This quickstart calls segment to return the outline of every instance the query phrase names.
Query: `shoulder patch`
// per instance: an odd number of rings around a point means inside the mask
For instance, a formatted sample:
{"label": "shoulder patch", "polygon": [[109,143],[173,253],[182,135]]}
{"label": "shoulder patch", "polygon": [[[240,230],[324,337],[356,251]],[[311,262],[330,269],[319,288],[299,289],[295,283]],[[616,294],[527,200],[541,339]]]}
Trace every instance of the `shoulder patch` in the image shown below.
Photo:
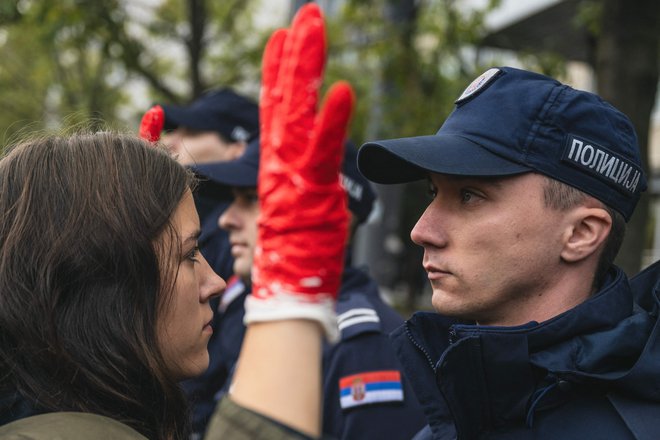
{"label": "shoulder patch", "polygon": [[460,96],[455,102],[455,104],[459,104],[467,100],[475,95],[483,89],[493,81],[498,75],[502,71],[497,68],[491,68],[472,81],[468,87],[464,90]]}
{"label": "shoulder patch", "polygon": [[340,332],[342,340],[346,340],[363,333],[370,332],[382,332],[381,321],[377,311],[373,306],[365,294],[353,292],[349,295],[340,296],[336,306],[337,320],[338,328]]}
{"label": "shoulder patch", "polygon": [[367,332],[380,332],[381,328],[380,319],[377,313],[373,308],[367,307],[362,307],[360,308],[352,308],[342,313],[337,316],[337,322],[339,331],[340,331],[342,340],[347,339],[359,334]]}
{"label": "shoulder patch", "polygon": [[377,403],[403,401],[403,391],[400,372],[396,370],[382,370],[378,371],[370,371],[343,377],[339,379],[340,397],[340,404],[342,409],[346,409],[358,406]]}
{"label": "shoulder patch", "polygon": [[359,324],[368,323],[379,323],[380,319],[374,309],[370,308],[354,308],[337,316],[338,326],[340,331],[348,327]]}

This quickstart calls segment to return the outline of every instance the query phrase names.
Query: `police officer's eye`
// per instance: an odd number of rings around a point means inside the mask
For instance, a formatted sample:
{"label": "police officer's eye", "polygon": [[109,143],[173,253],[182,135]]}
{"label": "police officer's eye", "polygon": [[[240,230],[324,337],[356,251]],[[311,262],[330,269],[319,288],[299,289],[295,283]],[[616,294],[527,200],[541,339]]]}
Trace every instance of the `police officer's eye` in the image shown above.
{"label": "police officer's eye", "polygon": [[436,189],[433,185],[429,185],[427,189],[427,193],[431,199],[434,199],[437,195],[437,187]]}
{"label": "police officer's eye", "polygon": [[476,195],[472,192],[468,190],[461,190],[461,202],[463,203],[467,203],[473,200],[475,196]]}
{"label": "police officer's eye", "polygon": [[258,203],[258,194],[256,190],[248,189],[250,190],[244,190],[236,191],[234,195],[235,195],[235,200],[241,205],[245,207],[249,207]]}
{"label": "police officer's eye", "polygon": [[257,203],[259,199],[258,200],[258,195],[256,191],[254,192],[252,192],[245,194],[245,200],[251,203]]}

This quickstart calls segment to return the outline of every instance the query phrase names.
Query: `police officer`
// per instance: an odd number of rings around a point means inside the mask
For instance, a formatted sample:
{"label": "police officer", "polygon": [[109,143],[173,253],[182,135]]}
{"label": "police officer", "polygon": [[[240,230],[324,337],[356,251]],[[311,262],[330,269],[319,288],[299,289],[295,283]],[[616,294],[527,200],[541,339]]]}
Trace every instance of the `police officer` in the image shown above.
{"label": "police officer", "polygon": [[432,288],[432,302],[438,313],[417,313],[393,334],[398,353],[430,423],[416,439],[652,439],[660,433],[660,391],[658,327],[660,262],[631,280],[612,263],[623,238],[626,223],[646,185],[634,128],[626,116],[595,95],[569,87],[543,75],[507,67],[492,68],[476,79],[457,100],[455,109],[435,135],[371,142],[360,148],[359,168],[372,182],[391,183],[428,179],[432,200],[411,233],[412,240],[424,248],[423,265]]}
{"label": "police officer", "polygon": [[[352,267],[348,256],[336,309],[341,340],[336,344],[327,344],[324,350],[324,391],[323,430],[325,434],[344,439],[408,439],[425,424],[421,408],[401,371],[401,366],[390,343],[388,334],[403,322],[402,317],[381,299],[377,285],[363,270]],[[258,142],[248,144],[247,152],[235,161],[198,166],[198,172],[215,182],[232,187],[233,202],[219,219],[220,226],[228,231],[234,259],[234,271],[242,280],[231,282],[221,304],[223,311],[216,322],[219,336],[216,347],[209,346],[212,364],[215,356],[227,368],[233,368],[242,341],[236,326],[244,314],[243,302],[249,290],[259,211],[256,188],[259,163]],[[374,203],[375,195],[370,185],[357,171],[355,147],[347,143],[342,175],[343,182],[348,198],[348,206],[352,216],[350,228],[353,234],[358,226],[368,218]]]}

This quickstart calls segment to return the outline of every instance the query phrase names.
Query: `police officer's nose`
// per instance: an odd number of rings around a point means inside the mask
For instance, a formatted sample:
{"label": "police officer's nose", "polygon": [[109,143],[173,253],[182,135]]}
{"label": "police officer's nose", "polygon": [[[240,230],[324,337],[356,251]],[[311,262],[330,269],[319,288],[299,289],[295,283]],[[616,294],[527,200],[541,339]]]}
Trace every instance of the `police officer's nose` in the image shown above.
{"label": "police officer's nose", "polygon": [[223,213],[218,220],[218,224],[219,228],[227,230],[231,230],[237,228],[238,224],[238,218],[235,212],[236,207],[235,206],[236,202],[233,202]]}

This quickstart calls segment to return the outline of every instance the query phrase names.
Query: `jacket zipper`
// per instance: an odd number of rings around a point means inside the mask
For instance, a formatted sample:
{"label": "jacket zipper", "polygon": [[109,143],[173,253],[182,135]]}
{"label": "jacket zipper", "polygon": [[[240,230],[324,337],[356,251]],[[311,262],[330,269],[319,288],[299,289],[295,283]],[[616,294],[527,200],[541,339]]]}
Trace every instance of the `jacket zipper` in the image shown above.
{"label": "jacket zipper", "polygon": [[423,353],[429,364],[434,373],[436,372],[436,369],[434,364],[430,356],[426,350],[415,340],[410,331],[409,324],[406,320],[405,326],[406,332],[406,334],[413,345],[419,350]]}
{"label": "jacket zipper", "polygon": [[448,340],[450,345],[455,343],[457,341],[458,337],[457,332],[454,325],[452,325],[449,330],[448,336]]}

